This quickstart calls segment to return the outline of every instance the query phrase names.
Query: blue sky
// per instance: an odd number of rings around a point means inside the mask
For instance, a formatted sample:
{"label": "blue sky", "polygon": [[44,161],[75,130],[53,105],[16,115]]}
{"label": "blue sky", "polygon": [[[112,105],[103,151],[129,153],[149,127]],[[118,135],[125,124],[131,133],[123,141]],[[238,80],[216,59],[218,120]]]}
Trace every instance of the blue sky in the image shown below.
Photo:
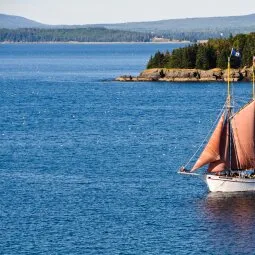
{"label": "blue sky", "polygon": [[255,0],[214,0],[210,1],[206,0],[146,0],[0,0],[0,13],[16,15],[32,19],[47,24],[83,24],[106,23],[115,23],[135,21],[145,21],[180,18],[195,17],[226,16],[241,15],[255,13]]}

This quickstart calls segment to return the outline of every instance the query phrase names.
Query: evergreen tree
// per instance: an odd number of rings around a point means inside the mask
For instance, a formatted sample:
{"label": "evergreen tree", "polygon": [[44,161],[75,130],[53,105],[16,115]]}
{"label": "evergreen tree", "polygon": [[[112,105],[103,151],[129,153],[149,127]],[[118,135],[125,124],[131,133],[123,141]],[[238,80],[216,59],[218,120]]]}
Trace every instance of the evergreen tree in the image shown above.
{"label": "evergreen tree", "polygon": [[252,33],[248,35],[240,34],[235,36],[228,39],[211,39],[205,44],[198,44],[190,45],[184,48],[174,49],[172,53],[167,52],[165,54],[158,52],[151,58],[148,64],[148,68],[156,67],[179,68],[196,68],[205,70],[217,67],[224,69],[227,68],[227,62],[231,52],[231,48],[235,48],[237,50],[241,53],[241,58],[231,57],[231,67],[236,68],[245,66],[251,66],[252,56],[255,56],[255,33]]}
{"label": "evergreen tree", "polygon": [[199,45],[197,53],[196,64],[196,68],[199,69],[203,69],[205,70],[209,69],[210,65],[207,51],[207,47],[204,45]]}
{"label": "evergreen tree", "polygon": [[242,66],[251,66],[252,64],[252,57],[255,56],[255,33],[251,33],[250,36],[247,37],[242,53]]}
{"label": "evergreen tree", "polygon": [[227,67],[228,60],[227,60],[229,56],[230,52],[231,51],[227,48],[222,48],[224,49],[218,50],[217,55],[217,63],[216,61],[217,65],[216,66],[223,69],[226,69]]}

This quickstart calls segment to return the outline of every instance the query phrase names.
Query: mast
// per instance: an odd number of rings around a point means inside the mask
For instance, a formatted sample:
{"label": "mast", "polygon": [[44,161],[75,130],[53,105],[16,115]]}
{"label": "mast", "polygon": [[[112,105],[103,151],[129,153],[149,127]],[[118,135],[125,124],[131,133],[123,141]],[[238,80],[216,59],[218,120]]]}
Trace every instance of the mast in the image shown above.
{"label": "mast", "polygon": [[[227,122],[230,122],[231,112],[231,103],[232,99],[231,97],[230,82],[230,60],[232,53],[232,51],[230,57],[228,57],[228,77],[227,79],[228,83],[227,94],[228,92],[227,99],[227,107],[226,105],[227,111]],[[231,143],[232,145],[231,136],[231,125],[228,125],[228,131],[229,151],[228,150],[229,158],[229,167],[231,171],[232,166],[231,165],[231,152],[232,148]],[[233,49],[232,50],[233,52]]]}
{"label": "mast", "polygon": [[228,83],[227,94],[228,92],[227,97],[227,106],[228,112],[231,107],[231,100],[230,85],[230,57],[228,57],[228,72],[227,81]]}

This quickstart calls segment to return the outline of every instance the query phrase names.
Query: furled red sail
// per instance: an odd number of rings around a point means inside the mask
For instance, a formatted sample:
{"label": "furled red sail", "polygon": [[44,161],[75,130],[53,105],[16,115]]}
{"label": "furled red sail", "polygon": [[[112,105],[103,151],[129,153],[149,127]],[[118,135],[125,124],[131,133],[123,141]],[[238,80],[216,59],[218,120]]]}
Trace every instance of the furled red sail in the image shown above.
{"label": "furled red sail", "polygon": [[236,152],[237,164],[237,168],[242,170],[255,168],[255,130],[255,102],[254,100],[248,104],[242,109],[234,115],[231,121],[232,130],[233,134],[234,145]]}
{"label": "furled red sail", "polygon": [[191,170],[192,171],[194,171],[199,168],[209,163],[214,162],[221,159],[220,154],[220,147],[222,136],[224,120],[224,115],[222,115],[212,135],[197,161]]}

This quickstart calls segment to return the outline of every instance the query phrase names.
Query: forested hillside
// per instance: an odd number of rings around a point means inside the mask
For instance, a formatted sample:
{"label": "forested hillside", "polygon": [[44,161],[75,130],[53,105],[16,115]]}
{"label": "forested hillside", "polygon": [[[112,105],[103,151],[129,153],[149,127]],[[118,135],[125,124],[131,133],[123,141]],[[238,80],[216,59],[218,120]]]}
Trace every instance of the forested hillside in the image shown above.
{"label": "forested hillside", "polygon": [[115,30],[103,28],[87,28],[65,29],[47,29],[25,28],[20,29],[0,29],[0,42],[68,42],[72,41],[81,42],[148,42],[152,37],[152,35],[148,33],[144,33],[136,32]]}
{"label": "forested hillside", "polygon": [[193,44],[183,48],[176,49],[171,53],[167,51],[165,52],[158,52],[153,56],[150,59],[147,65],[147,69],[154,68],[194,68],[208,70],[217,67],[224,69],[227,67],[227,59],[231,52],[231,49],[234,48],[240,52],[241,57],[231,57],[231,66],[234,68],[247,66],[251,66],[252,62],[252,57],[255,56],[255,33],[251,33],[249,34],[239,34],[233,37],[226,39],[210,39],[207,43],[201,44]]}
{"label": "forested hillside", "polygon": [[37,28],[0,29],[0,42],[8,41],[9,42],[50,42],[48,41],[56,42],[61,41],[66,42],[70,41],[85,42],[148,42],[152,40],[152,38],[157,37],[166,39],[171,40],[186,40],[194,42],[201,39],[213,38],[220,37],[220,34],[216,32],[190,32],[182,33],[184,32],[161,33],[138,32],[130,31],[126,31],[114,29],[109,29],[101,27],[88,27],[84,28],[49,28],[45,29]]}

